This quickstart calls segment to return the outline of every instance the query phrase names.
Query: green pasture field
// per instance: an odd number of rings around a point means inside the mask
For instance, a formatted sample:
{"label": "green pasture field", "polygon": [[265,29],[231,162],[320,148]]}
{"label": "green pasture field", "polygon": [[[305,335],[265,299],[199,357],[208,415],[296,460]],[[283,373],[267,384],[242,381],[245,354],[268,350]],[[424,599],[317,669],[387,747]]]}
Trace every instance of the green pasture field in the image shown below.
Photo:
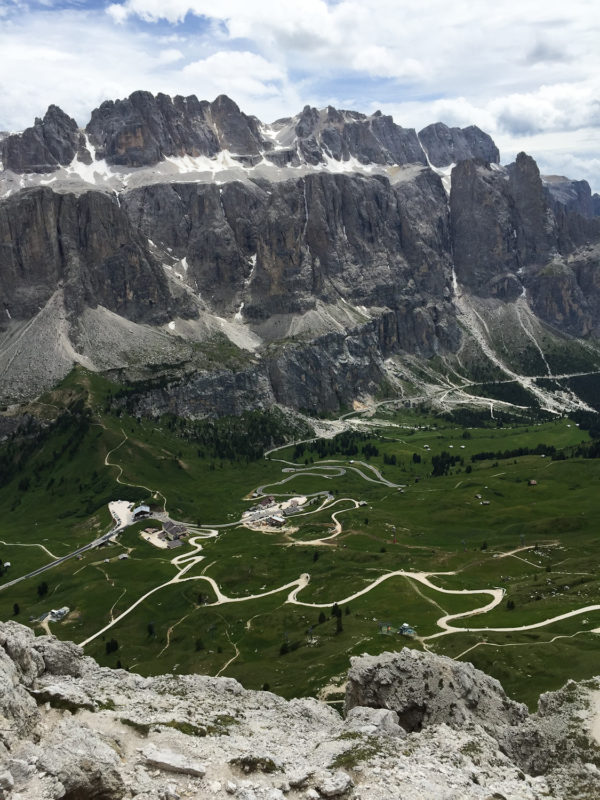
{"label": "green pasture field", "polygon": [[[15,460],[14,474],[0,486],[0,560],[12,563],[0,578],[0,619],[15,619],[44,632],[37,618],[52,608],[70,607],[65,621],[49,624],[58,637],[81,642],[94,636],[148,592],[157,590],[86,646],[86,652],[108,666],[122,666],[145,674],[199,672],[237,677],[248,688],[268,687],[288,697],[317,693],[334,679],[341,680],[352,655],[412,646],[466,659],[502,680],[509,694],[532,705],[541,691],[558,688],[568,678],[595,675],[600,611],[591,611],[527,631],[476,631],[488,627],[507,628],[535,624],[600,602],[600,531],[597,526],[600,460],[573,457],[571,449],[590,437],[569,419],[486,422],[469,428],[424,411],[382,409],[381,421],[355,440],[359,453],[319,455],[317,444],[308,443],[300,454],[292,444],[258,460],[200,457],[198,444],[177,433],[168,419],[140,420],[114,411],[109,402],[116,387],[79,369],[46,399],[49,423],[32,452]],[[139,530],[158,521],[136,524],[119,535],[117,542],[83,554],[1,591],[1,586],[53,560],[38,544],[61,557],[111,529],[108,501],[118,499],[147,503],[190,525],[218,529],[217,537],[201,539],[201,558],[178,583],[165,585],[178,574],[172,559],[193,552],[189,543],[173,551],[159,549],[141,539]],[[291,516],[284,530],[257,532],[239,524],[241,514],[258,501],[251,495],[260,487],[276,496],[321,494],[308,513]],[[502,588],[502,602],[490,612],[451,621],[460,631],[438,636],[440,617],[474,611],[492,600],[489,594],[459,594],[462,589],[480,590]],[[442,592],[400,574],[353,598],[383,575],[399,570],[429,573],[432,585],[458,593]],[[380,634],[380,621],[397,627],[406,621],[417,630],[414,638]],[[544,447],[566,452],[565,461],[539,453],[504,457],[505,452]],[[443,452],[457,458],[444,475],[432,477],[433,459]],[[287,601],[291,584],[307,572],[311,580],[298,594],[299,606]],[[218,605],[209,577],[231,601]],[[342,524],[341,535],[320,543],[334,531],[333,512]],[[365,464],[375,467],[394,487],[381,484]],[[345,471],[341,476],[317,468],[338,465]],[[335,504],[317,511],[327,492]],[[333,603],[340,603],[341,624],[332,615]],[[281,472],[289,468],[295,455],[298,473]],[[491,458],[471,460],[478,453],[491,453]]]}

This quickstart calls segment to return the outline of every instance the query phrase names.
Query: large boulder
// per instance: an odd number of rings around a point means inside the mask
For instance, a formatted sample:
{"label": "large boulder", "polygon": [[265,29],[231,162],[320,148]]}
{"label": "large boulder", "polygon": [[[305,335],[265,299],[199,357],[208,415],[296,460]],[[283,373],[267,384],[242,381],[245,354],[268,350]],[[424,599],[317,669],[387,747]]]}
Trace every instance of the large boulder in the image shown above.
{"label": "large boulder", "polygon": [[428,726],[444,723],[457,729],[471,723],[477,723],[493,735],[501,728],[516,725],[525,721],[528,715],[527,707],[509,699],[498,681],[484,674],[469,663],[458,662],[446,657],[405,648],[399,653],[384,653],[379,656],[363,656],[352,659],[346,691],[345,706],[347,713],[356,706],[388,709],[396,712],[399,724],[407,731],[419,731]]}

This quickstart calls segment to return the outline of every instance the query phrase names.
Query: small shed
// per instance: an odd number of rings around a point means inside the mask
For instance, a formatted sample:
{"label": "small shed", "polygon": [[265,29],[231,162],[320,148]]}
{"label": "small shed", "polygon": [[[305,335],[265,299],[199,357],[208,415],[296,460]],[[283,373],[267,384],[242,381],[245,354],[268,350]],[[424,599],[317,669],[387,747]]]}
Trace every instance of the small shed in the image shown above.
{"label": "small shed", "polygon": [[379,621],[379,633],[386,635],[391,635],[396,631],[396,627],[393,623],[389,622]]}

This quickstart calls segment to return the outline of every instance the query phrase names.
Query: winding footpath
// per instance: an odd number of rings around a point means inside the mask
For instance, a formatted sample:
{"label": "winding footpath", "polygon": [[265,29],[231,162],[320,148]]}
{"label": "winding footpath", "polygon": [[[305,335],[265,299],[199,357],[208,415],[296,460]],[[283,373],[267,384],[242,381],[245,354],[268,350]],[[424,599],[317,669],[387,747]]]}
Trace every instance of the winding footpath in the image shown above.
{"label": "winding footpath", "polygon": [[[416,582],[440,594],[460,596],[483,596],[489,598],[487,602],[471,610],[453,614],[443,614],[436,622],[440,631],[420,638],[423,643],[451,634],[469,632],[523,632],[542,628],[561,621],[600,610],[600,603],[576,609],[533,623],[510,627],[466,627],[454,624],[491,611],[502,602],[506,591],[502,588],[480,589],[449,589],[438,586],[431,580],[437,577],[456,575],[459,571],[445,572],[416,572],[397,570],[383,574],[348,596],[321,604],[302,600],[297,597],[310,583],[310,574],[304,573],[294,580],[271,590],[249,595],[234,597],[224,594],[216,581],[207,574],[190,574],[194,568],[204,560],[202,541],[217,537],[222,529],[248,524],[248,520],[243,518],[230,523],[199,527],[188,542],[189,549],[173,557],[170,562],[177,572],[171,579],[151,589],[133,602],[122,612],[115,616],[114,609],[125,593],[116,600],[111,609],[109,623],[80,643],[84,647],[117,625],[150,597],[169,586],[191,581],[203,581],[210,586],[216,599],[208,607],[252,601],[279,594],[287,593],[282,602],[307,608],[322,609],[329,608],[334,604],[345,605],[370,592],[388,580],[399,578]],[[339,477],[351,471],[359,475],[363,480],[399,490],[405,487],[387,480],[375,466],[362,461],[343,461],[336,459],[326,459],[317,464],[301,467],[294,463],[275,458],[271,459],[284,465],[283,472],[290,473],[279,481],[259,486],[254,493],[254,497],[265,497],[266,490],[285,485],[299,477],[307,476],[328,479]],[[351,503],[349,507],[331,512],[332,530],[328,535],[312,540],[293,540],[290,545],[315,546],[328,545],[341,534],[343,529],[338,515],[357,509],[361,505],[356,499],[349,497],[334,499],[329,491],[319,491],[306,496],[314,498],[323,497],[322,501],[316,508],[293,515],[292,519],[331,509],[341,503]],[[133,522],[126,503],[117,501],[108,504],[116,525],[111,531],[87,545],[32,572],[0,587],[4,589],[20,581],[49,569],[65,560],[105,542],[119,533]],[[104,465],[118,469],[117,482],[129,486],[138,486],[163,501],[163,513],[166,513],[166,498],[160,491],[138,484],[130,484],[123,480],[123,468],[110,460],[110,456],[121,448],[129,439],[123,430],[124,439],[106,454]],[[524,546],[507,552],[496,554],[500,558],[512,557],[521,558],[517,554],[532,548]],[[287,444],[264,453],[269,459],[272,454],[291,445]],[[38,546],[50,556],[56,558],[42,544],[24,546]],[[278,497],[291,497],[293,493],[276,492]],[[600,634],[600,627],[590,632]],[[233,660],[239,656],[237,646]]]}

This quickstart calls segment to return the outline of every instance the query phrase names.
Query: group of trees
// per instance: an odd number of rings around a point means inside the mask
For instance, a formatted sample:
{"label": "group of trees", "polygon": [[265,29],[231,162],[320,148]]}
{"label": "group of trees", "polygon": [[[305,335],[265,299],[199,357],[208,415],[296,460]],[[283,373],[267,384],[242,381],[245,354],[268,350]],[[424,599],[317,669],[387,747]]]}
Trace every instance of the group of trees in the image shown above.
{"label": "group of trees", "polygon": [[319,439],[309,442],[296,445],[293,455],[293,460],[298,461],[304,458],[307,453],[310,457],[323,459],[337,455],[351,456],[360,455],[362,442],[368,443],[361,449],[366,458],[365,448],[371,454],[373,449],[377,451],[374,455],[378,454],[377,448],[367,441],[371,438],[370,434],[353,431],[345,431],[329,439]]}
{"label": "group of trees", "polygon": [[112,638],[106,642],[105,647],[106,654],[109,655],[114,652],[115,652],[119,649],[119,645],[117,639]]}
{"label": "group of trees", "polygon": [[275,409],[265,412],[253,411],[244,413],[240,416],[233,416],[195,421],[170,415],[163,417],[162,422],[169,430],[190,443],[197,445],[197,457],[248,463],[262,458],[266,449],[284,443],[295,436],[308,434],[309,429],[289,420],[280,410]]}
{"label": "group of trees", "polygon": [[[0,487],[9,483],[13,478],[18,477],[17,487],[20,492],[27,492],[32,482],[39,483],[42,475],[50,471],[63,454],[67,453],[70,458],[74,456],[87,433],[91,423],[91,410],[84,405],[83,399],[76,400],[50,424],[43,425],[32,419],[17,429],[0,450]],[[50,453],[43,445],[52,438],[58,443]]]}
{"label": "group of trees", "polygon": [[471,455],[471,462],[486,460],[500,460],[531,455],[542,455],[549,456],[556,460],[557,454],[557,450],[555,446],[541,443],[534,448],[525,447],[515,448],[511,450],[497,451],[484,451]]}
{"label": "group of trees", "polygon": [[[336,619],[336,633],[340,633],[343,631],[342,616],[342,611],[338,604],[335,602],[330,611],[330,617]],[[321,611],[318,618],[318,624],[322,624],[327,621],[327,617],[325,613]],[[347,606],[344,612],[347,617],[350,613],[350,607]]]}
{"label": "group of trees", "polygon": [[449,473],[450,468],[458,464],[464,465],[464,459],[459,455],[452,455],[445,451],[443,451],[438,455],[432,455],[432,476],[434,477],[446,475]]}
{"label": "group of trees", "polygon": [[379,455],[379,451],[377,447],[368,441],[362,448],[362,452],[364,456],[367,461],[372,457],[376,457]]}
{"label": "group of trees", "polygon": [[592,439],[600,439],[600,414],[594,412],[579,410],[580,411],[571,412],[570,417],[574,422],[578,424],[581,430],[587,430]]}

